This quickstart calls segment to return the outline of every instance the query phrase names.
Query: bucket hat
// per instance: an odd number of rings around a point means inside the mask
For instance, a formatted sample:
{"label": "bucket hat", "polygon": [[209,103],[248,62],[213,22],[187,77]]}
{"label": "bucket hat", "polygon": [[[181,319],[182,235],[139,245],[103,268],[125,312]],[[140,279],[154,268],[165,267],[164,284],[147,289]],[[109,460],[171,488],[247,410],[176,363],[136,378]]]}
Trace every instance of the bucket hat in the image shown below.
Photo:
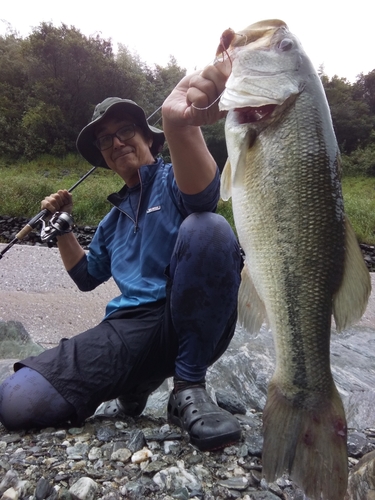
{"label": "bucket hat", "polygon": [[153,143],[150,150],[154,158],[161,150],[165,141],[165,137],[163,131],[148,124],[144,110],[133,101],[116,97],[108,97],[96,106],[90,123],[83,128],[79,134],[76,142],[76,146],[79,152],[88,162],[94,166],[99,166],[105,168],[109,168],[105,162],[101,153],[94,143],[96,139],[94,131],[98,124],[106,117],[115,113],[117,117],[122,114],[128,114],[134,117],[136,123],[144,132],[147,136],[151,132],[153,139]]}

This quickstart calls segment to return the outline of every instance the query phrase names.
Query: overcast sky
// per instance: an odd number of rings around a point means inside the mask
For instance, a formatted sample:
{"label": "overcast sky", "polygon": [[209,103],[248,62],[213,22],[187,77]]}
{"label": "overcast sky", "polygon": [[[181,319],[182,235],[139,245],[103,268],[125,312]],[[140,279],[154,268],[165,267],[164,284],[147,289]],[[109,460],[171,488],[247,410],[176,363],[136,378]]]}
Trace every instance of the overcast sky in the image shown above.
{"label": "overcast sky", "polygon": [[253,23],[265,19],[277,18],[286,22],[291,30],[300,40],[315,67],[324,66],[325,73],[330,77],[337,75],[353,82],[359,73],[367,74],[375,68],[375,49],[373,18],[373,0],[358,0],[348,3],[335,0],[318,0],[306,2],[290,0],[224,1],[189,0],[185,3],[174,0],[138,0],[111,2],[88,0],[31,0],[7,1],[3,0],[0,10],[0,34],[5,35],[8,24],[22,36],[26,36],[43,21],[52,22],[56,27],[63,23],[78,29],[87,36],[99,34],[104,38],[111,38],[115,50],[120,42],[139,55],[140,59],[151,66],[155,63],[166,65],[171,54],[175,57],[179,65],[189,71],[201,69],[212,61],[222,32],[227,28],[240,30]]}

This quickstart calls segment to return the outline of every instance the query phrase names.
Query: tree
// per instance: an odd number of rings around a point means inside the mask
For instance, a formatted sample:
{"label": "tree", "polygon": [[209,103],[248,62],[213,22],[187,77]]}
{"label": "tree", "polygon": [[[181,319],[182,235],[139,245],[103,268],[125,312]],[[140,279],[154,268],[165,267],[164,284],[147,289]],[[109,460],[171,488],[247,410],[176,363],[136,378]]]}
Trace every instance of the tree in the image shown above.
{"label": "tree", "polygon": [[374,120],[371,114],[369,106],[362,97],[358,95],[354,86],[346,79],[335,76],[330,80],[323,74],[321,78],[324,87],[331,112],[333,124],[340,149],[344,154],[349,154],[357,148],[365,146],[369,142],[374,124]]}
{"label": "tree", "polygon": [[366,102],[370,110],[371,114],[375,116],[375,70],[373,70],[365,76],[362,72],[359,76],[354,86],[354,95],[356,99],[361,99]]}
{"label": "tree", "polygon": [[[44,153],[62,155],[75,150],[75,143],[78,132],[85,126],[92,115],[95,105],[110,95],[131,98],[143,106],[148,116],[158,109],[168,94],[185,73],[172,57],[167,67],[157,66],[153,69],[143,63],[137,55],[133,56],[126,47],[120,46],[118,55],[114,56],[111,41],[102,39],[98,36],[86,37],[75,27],[62,24],[58,28],[49,23],[40,23],[27,38],[22,39],[12,33],[0,38],[0,142],[3,154],[7,155],[32,157]],[[154,116],[153,124],[158,121],[158,116]]]}
{"label": "tree", "polygon": [[[30,155],[40,153],[41,148],[53,154],[62,154],[74,150],[77,133],[86,123],[93,110],[94,104],[117,91],[117,86],[122,80],[122,75],[115,62],[111,42],[107,40],[102,40],[99,36],[87,38],[74,27],[69,28],[64,24],[57,28],[49,23],[41,23],[25,41],[23,51],[28,62],[27,68],[30,91],[26,104],[26,115],[23,122],[28,138],[28,148],[26,152]],[[32,143],[40,146],[33,149]]]}
{"label": "tree", "polygon": [[19,129],[24,111],[24,105],[28,92],[28,79],[25,64],[22,53],[22,40],[15,33],[11,32],[4,36],[0,36],[0,137],[0,149],[3,155],[14,156],[24,145],[24,139]]}
{"label": "tree", "polygon": [[155,65],[154,70],[149,67],[145,67],[145,73],[147,81],[147,88],[146,92],[139,102],[141,106],[145,109],[147,116],[155,113],[152,123],[156,124],[161,119],[161,113],[156,113],[154,112],[160,109],[163,103],[166,98],[177,84],[186,74],[186,70],[178,65],[176,60],[172,55],[166,67]]}

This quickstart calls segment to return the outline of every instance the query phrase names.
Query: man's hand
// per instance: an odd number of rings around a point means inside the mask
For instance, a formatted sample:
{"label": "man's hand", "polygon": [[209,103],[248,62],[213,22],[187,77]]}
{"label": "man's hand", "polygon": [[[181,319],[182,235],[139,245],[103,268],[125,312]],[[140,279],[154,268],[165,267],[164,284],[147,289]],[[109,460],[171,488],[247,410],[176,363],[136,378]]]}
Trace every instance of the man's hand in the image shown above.
{"label": "man's hand", "polygon": [[41,203],[41,208],[46,209],[53,214],[58,211],[70,213],[72,212],[73,205],[72,196],[70,192],[66,190],[59,190],[58,192],[46,197]]}
{"label": "man's hand", "polygon": [[226,60],[206,67],[203,71],[194,73],[183,78],[164,102],[163,107],[163,120],[175,126],[179,126],[183,127],[188,125],[197,126],[205,125],[214,123],[225,116],[225,112],[220,112],[218,108],[218,102],[221,94],[225,87],[225,83],[230,73],[231,69],[230,62]]}

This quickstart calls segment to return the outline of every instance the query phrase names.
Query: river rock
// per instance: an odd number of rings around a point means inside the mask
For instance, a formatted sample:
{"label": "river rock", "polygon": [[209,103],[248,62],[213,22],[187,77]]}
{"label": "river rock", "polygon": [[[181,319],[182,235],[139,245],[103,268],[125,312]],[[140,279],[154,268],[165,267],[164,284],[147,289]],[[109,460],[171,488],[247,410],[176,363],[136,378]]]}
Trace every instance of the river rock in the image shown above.
{"label": "river rock", "polygon": [[349,476],[348,491],[347,500],[375,500],[375,451],[372,451],[363,457],[352,470]]}

